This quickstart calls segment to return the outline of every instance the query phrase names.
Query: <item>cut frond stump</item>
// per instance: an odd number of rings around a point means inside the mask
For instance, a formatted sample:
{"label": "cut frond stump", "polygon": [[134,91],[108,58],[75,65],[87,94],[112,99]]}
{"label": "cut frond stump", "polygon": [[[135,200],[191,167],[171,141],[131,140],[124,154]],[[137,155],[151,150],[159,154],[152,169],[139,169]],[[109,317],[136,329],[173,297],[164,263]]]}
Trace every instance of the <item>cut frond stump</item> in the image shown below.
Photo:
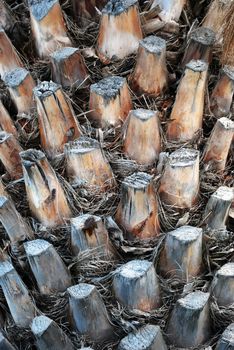
{"label": "cut frond stump", "polygon": [[214,31],[216,35],[216,42],[218,43],[222,43],[223,37],[224,24],[225,24],[227,13],[229,11],[231,3],[233,3],[233,0],[213,0],[210,4],[210,6],[206,15],[202,23],[202,26],[210,29]]}
{"label": "cut frond stump", "polygon": [[67,35],[67,31],[61,8],[58,0],[29,0],[28,2],[29,6],[32,32],[37,53],[40,58],[48,57],[51,53],[64,46],[72,46],[70,40]]}
{"label": "cut frond stump", "polygon": [[35,278],[37,282],[38,288],[41,294],[49,295],[53,293],[64,292],[71,284],[71,277],[69,272],[61,258],[53,246],[53,245],[46,241],[41,239],[25,242],[24,245],[25,251],[31,268]]}
{"label": "cut frond stump", "polygon": [[166,65],[166,41],[159,37],[151,35],[147,37],[139,42],[138,55],[136,61],[136,66],[130,78],[130,85],[133,91],[139,94],[144,94],[152,96],[157,96],[162,94],[167,87],[168,77],[168,73]]}
{"label": "cut frond stump", "polygon": [[22,68],[17,68],[10,71],[4,76],[4,81],[9,90],[11,98],[15,105],[17,109],[19,115],[24,113],[29,114],[31,109],[34,105],[33,94],[33,90],[35,86],[35,83],[30,73],[26,69]]}
{"label": "cut frond stump", "polygon": [[97,52],[100,59],[105,65],[113,61],[120,60],[137,51],[139,42],[142,38],[142,32],[138,7],[138,0],[109,0],[107,4],[102,11],[102,15],[99,30],[97,48]]}
{"label": "cut frond stump", "polygon": [[55,227],[58,225],[62,224],[71,217],[71,214],[66,197],[61,185],[58,180],[55,172],[50,165],[43,152],[38,150],[30,149],[20,153],[22,163],[26,190],[29,206],[33,215],[46,227]]}
{"label": "cut frond stump", "polygon": [[5,350],[16,350],[16,349],[8,340],[3,334],[4,333],[0,332],[0,349]]}
{"label": "cut frond stump", "polygon": [[113,331],[105,305],[98,291],[94,285],[84,283],[80,283],[71,287],[67,290],[69,297],[69,303],[70,313],[74,322],[74,324],[78,332],[81,334],[89,336],[91,340],[99,343],[105,340],[113,337]]}
{"label": "cut frond stump", "polygon": [[14,69],[19,67],[23,67],[23,63],[19,57],[17,52],[10,40],[3,29],[0,28],[0,75],[2,79],[3,79],[6,74],[10,71]]}
{"label": "cut frond stump", "polygon": [[234,347],[234,323],[231,323],[225,330],[221,336],[219,340],[215,349],[216,350],[228,350],[228,349],[232,350]]}
{"label": "cut frond stump", "polygon": [[9,114],[7,110],[0,99],[0,131],[4,131],[8,133],[13,135],[16,139],[17,137],[17,131],[14,125],[14,123]]}
{"label": "cut frond stump", "polygon": [[79,139],[69,143],[65,145],[64,151],[65,153],[67,174],[70,182],[74,187],[92,187],[99,190],[104,191],[114,187],[116,183],[115,180],[114,175],[110,166],[98,141],[82,135]]}
{"label": "cut frond stump", "polygon": [[28,239],[34,238],[33,237],[33,233],[30,227],[26,222],[25,220],[17,210],[15,207],[14,203],[11,199],[1,195],[0,198],[0,220],[9,238],[12,243],[25,241],[23,240]]}
{"label": "cut frond stump", "polygon": [[178,279],[186,282],[191,280],[195,277],[201,272],[202,264],[202,229],[189,226],[183,226],[170,232],[166,234],[165,244],[160,257],[159,265],[159,269],[162,274],[167,278],[172,277],[177,277]]}
{"label": "cut frond stump", "polygon": [[91,120],[99,127],[103,127],[111,125],[115,126],[119,124],[125,120],[133,106],[128,86],[125,78],[117,76],[112,76],[103,79],[97,83],[91,85],[90,90],[90,94],[89,107],[90,111],[89,115]]}
{"label": "cut frond stump", "polygon": [[34,318],[32,322],[31,328],[32,332],[36,339],[36,345],[38,350],[75,350],[71,341],[58,325],[51,319],[46,316],[42,315]]}
{"label": "cut frond stump", "polygon": [[234,67],[226,66],[223,67],[223,68],[216,84],[210,98],[210,108],[214,115],[218,118],[225,116],[229,114],[232,103],[234,91]]}
{"label": "cut frond stump", "polygon": [[7,172],[13,180],[21,178],[23,174],[21,162],[19,154],[23,150],[19,143],[12,134],[9,134],[3,131],[1,132],[0,133],[0,159],[4,166]]}
{"label": "cut frond stump", "polygon": [[149,312],[155,309],[161,305],[160,291],[159,286],[159,282],[155,270],[153,263],[145,260],[133,260],[119,267],[114,273],[113,284],[113,288],[116,299],[125,307],[129,309],[134,310],[134,309],[146,312]]}
{"label": "cut frond stump", "polygon": [[121,186],[121,195],[120,202],[117,209],[116,216],[116,222],[125,230],[125,234],[128,239],[138,239],[147,240],[156,237],[159,233],[158,205],[152,180],[152,176],[146,173],[138,172],[124,179]]}
{"label": "cut frond stump", "polygon": [[219,306],[223,306],[227,307],[234,303],[234,263],[228,263],[224,265],[216,272],[216,273],[211,286],[211,292],[212,294],[215,298]]}
{"label": "cut frond stump", "polygon": [[225,170],[225,168],[229,151],[233,139],[234,131],[234,123],[232,120],[225,117],[221,117],[223,118],[218,119],[207,142],[204,152],[203,159],[206,168],[210,168],[214,170],[221,171]]}
{"label": "cut frond stump", "polygon": [[7,302],[12,317],[17,326],[22,327],[29,327],[32,320],[36,314],[36,310],[32,300],[29,295],[27,288],[14,268],[12,264],[8,261],[2,261],[0,264],[0,283],[2,290]]}
{"label": "cut frond stump", "polygon": [[233,189],[225,186],[221,186],[211,195],[206,206],[205,212],[204,214],[205,222],[209,228],[215,230],[219,230],[226,229],[226,222],[228,218],[230,208],[232,204],[232,202],[234,198],[234,194]]}
{"label": "cut frond stump", "polygon": [[102,218],[94,215],[88,214],[84,214],[71,219],[71,248],[74,255],[87,250],[92,250],[91,257],[96,255],[102,257],[107,257],[111,258],[113,255],[113,250],[109,238],[108,233]]}
{"label": "cut frond stump", "polygon": [[203,27],[199,27],[192,32],[189,39],[189,42],[185,51],[185,53],[182,62],[182,67],[185,67],[187,63],[194,59],[195,60],[202,60],[208,63],[212,62],[211,61],[212,55],[212,47],[215,41],[215,34],[211,29]]}
{"label": "cut frond stump", "polygon": [[120,350],[140,350],[144,349],[149,350],[167,350],[167,347],[164,340],[159,326],[152,325],[148,324],[133,332],[129,334],[121,340],[119,344],[117,349]]}
{"label": "cut frond stump", "polygon": [[50,60],[51,60],[53,81],[60,84],[64,87],[84,87],[88,85],[88,79],[89,75],[83,58],[78,48],[65,47],[56,51],[50,55]]}
{"label": "cut frond stump", "polygon": [[197,60],[191,60],[186,66],[184,73],[177,90],[176,99],[172,111],[168,125],[167,135],[168,141],[179,141],[181,142],[191,140],[202,127],[206,87],[208,66],[204,61]]}
{"label": "cut frond stump", "polygon": [[196,347],[206,342],[210,338],[211,332],[211,323],[209,309],[209,300],[210,294],[198,291],[189,294],[182,298],[177,300],[176,304],[171,314],[167,328],[166,334],[170,343],[177,347],[184,348]]}
{"label": "cut frond stump", "polygon": [[184,6],[185,5],[187,0],[155,0],[152,2],[151,9],[152,9],[158,6],[159,6],[160,10],[158,15],[161,20],[165,22],[178,21],[179,19]]}
{"label": "cut frond stump", "polygon": [[34,92],[37,108],[39,123],[39,127],[41,143],[42,148],[44,149],[49,158],[53,159],[54,158],[63,152],[64,144],[79,137],[81,133],[81,131],[70,102],[59,85],[55,83],[44,81],[35,87]]}
{"label": "cut frond stump", "polygon": [[104,7],[108,0],[72,0],[73,14],[73,16],[78,25],[82,24],[82,26],[85,26],[93,22],[98,13],[97,9],[100,10]]}
{"label": "cut frond stump", "polygon": [[165,204],[172,206],[176,208],[191,208],[197,202],[199,191],[199,151],[194,149],[182,148],[177,150],[170,154],[166,163],[165,167],[164,172],[160,181],[159,193],[162,200]]}
{"label": "cut frond stump", "polygon": [[161,144],[160,129],[159,122],[158,111],[154,111],[142,109],[131,110],[126,121],[126,129],[124,137],[123,148],[125,154],[131,159],[135,160],[138,164],[147,165],[152,164],[158,160],[159,154],[161,150]]}

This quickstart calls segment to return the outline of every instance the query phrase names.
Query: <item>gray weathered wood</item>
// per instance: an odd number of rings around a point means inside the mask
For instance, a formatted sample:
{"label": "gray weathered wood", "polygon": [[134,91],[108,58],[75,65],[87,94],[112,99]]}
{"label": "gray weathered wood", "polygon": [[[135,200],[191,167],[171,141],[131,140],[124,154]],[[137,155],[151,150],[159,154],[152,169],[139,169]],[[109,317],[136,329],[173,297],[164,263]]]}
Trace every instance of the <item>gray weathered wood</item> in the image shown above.
{"label": "gray weathered wood", "polygon": [[54,321],[47,317],[43,315],[34,318],[32,322],[31,328],[32,332],[36,339],[36,345],[38,350],[74,350],[74,347],[71,341],[68,337],[62,330]]}
{"label": "gray weathered wood", "polygon": [[3,334],[4,333],[0,332],[0,349],[3,350],[16,350],[16,349],[8,340]]}
{"label": "gray weathered wood", "polygon": [[196,202],[198,198],[199,190],[199,151],[194,149],[182,148],[177,150],[170,154],[166,163],[164,171],[160,181],[159,193],[162,200],[165,204],[180,208],[191,208]]}
{"label": "gray weathered wood", "polygon": [[90,90],[89,108],[90,110],[89,117],[97,126],[101,127],[110,126],[110,125],[115,126],[122,123],[127,117],[129,112],[133,107],[131,98],[126,79],[118,76],[111,76],[101,80],[97,83],[91,85]]}
{"label": "gray weathered wood", "polygon": [[63,152],[64,144],[79,137],[81,133],[80,127],[70,102],[61,88],[61,86],[51,81],[51,82],[44,81],[35,87],[34,94],[36,101],[37,111],[38,115],[41,144],[42,147],[50,158],[54,158],[58,155]]}
{"label": "gray weathered wood", "polygon": [[144,94],[152,96],[157,96],[162,94],[167,87],[168,79],[168,73],[166,63],[166,41],[163,39],[154,35],[145,38],[139,42],[138,55],[137,54],[136,64],[135,68],[130,78],[130,84],[132,88],[136,93],[140,94]]}
{"label": "gray weathered wood", "polygon": [[112,170],[98,141],[82,135],[79,139],[72,142],[66,144],[64,148],[65,155],[66,159],[66,167],[69,180],[74,187],[93,187],[94,190],[103,191],[112,188],[116,184]]}
{"label": "gray weathered wood", "polygon": [[210,229],[217,230],[222,229],[226,229],[226,223],[229,213],[230,208],[234,197],[233,189],[225,186],[221,186],[213,193],[209,199],[205,209],[204,216],[205,222]]}
{"label": "gray weathered wood", "polygon": [[55,172],[46,158],[43,152],[33,149],[28,149],[28,150],[20,153],[23,167],[25,185],[29,206],[33,214],[44,226],[51,227],[55,227],[65,222],[65,220],[71,217],[71,212],[64,192],[61,185],[58,180]]}
{"label": "gray weathered wood", "polygon": [[33,90],[35,86],[35,83],[29,71],[24,68],[16,68],[8,72],[4,77],[4,81],[10,93],[11,98],[15,105],[17,109],[19,115],[24,113],[29,114],[32,108],[34,107]]}
{"label": "gray weathered wood", "polygon": [[158,157],[161,150],[161,141],[159,119],[159,112],[145,109],[138,109],[130,111],[126,122],[126,128],[124,136],[123,148],[124,152],[129,158],[134,160],[140,164],[147,165],[152,164],[157,161]]}
{"label": "gray weathered wood", "polygon": [[23,150],[16,138],[11,134],[8,133],[4,131],[0,131],[0,159],[4,166],[6,170],[12,179],[18,179],[22,177],[23,173],[19,153]]}
{"label": "gray weathered wood", "polygon": [[121,266],[115,271],[113,279],[113,288],[115,295],[117,299],[122,305],[131,309],[137,309],[143,311],[149,312],[158,307],[161,303],[159,282],[157,277],[153,263],[145,260],[133,260]]}
{"label": "gray weathered wood", "polygon": [[183,67],[193,59],[199,59],[203,60],[208,63],[212,62],[211,61],[212,55],[212,47],[215,41],[215,35],[214,31],[208,28],[202,27],[196,28],[198,29],[193,30],[189,38],[189,42],[185,51],[185,53],[182,62],[182,67]]}
{"label": "gray weathered wood", "polygon": [[67,268],[59,255],[56,251],[52,244],[46,241],[41,239],[36,239],[38,240],[29,241],[24,244],[25,251],[31,268],[37,282],[38,288],[42,294],[49,294],[65,291],[71,284],[71,277],[69,272]]}
{"label": "gray weathered wood", "polygon": [[102,15],[99,28],[99,32],[97,44],[97,52],[101,61],[106,65],[112,61],[120,60],[131,54],[136,52],[139,44],[139,40],[142,39],[142,32],[138,7],[138,0],[127,0],[129,1],[121,0],[118,1],[114,0],[109,0],[107,4],[102,11]]}
{"label": "gray weathered wood", "polygon": [[80,252],[88,250],[92,250],[91,256],[95,256],[95,255],[107,257],[111,257],[113,254],[113,249],[110,242],[107,230],[103,221],[101,217],[89,214],[84,214],[71,219],[71,247],[74,255],[76,255]]}
{"label": "gray weathered wood", "polygon": [[21,242],[27,239],[33,238],[33,233],[31,228],[15,207],[14,203],[11,199],[4,196],[0,196],[0,220],[5,229],[7,234],[9,238],[12,243],[19,242]]}
{"label": "gray weathered wood", "polygon": [[2,261],[0,264],[0,283],[2,290],[7,302],[12,317],[17,326],[22,327],[29,327],[32,320],[36,314],[36,309],[34,304],[30,296],[27,288],[13,266],[9,261]]}
{"label": "gray weathered wood", "polygon": [[188,281],[199,274],[201,272],[202,262],[202,229],[190,226],[183,226],[173,231],[167,233],[166,236],[164,247],[161,254],[159,264],[159,268],[161,273],[168,278],[168,277],[173,276],[178,278],[184,281]]}
{"label": "gray weathered wood", "polygon": [[229,262],[231,263],[227,263],[220,268],[216,273],[213,280],[211,287],[211,292],[213,296],[214,296],[218,304],[218,305],[227,307],[232,304],[234,303],[234,262]]}
{"label": "gray weathered wood", "polygon": [[50,60],[51,60],[53,81],[60,84],[64,87],[73,87],[71,86],[82,87],[87,86],[88,82],[88,77],[89,77],[87,69],[83,58],[78,48],[69,47],[65,47],[56,51],[50,55]]}
{"label": "gray weathered wood", "polygon": [[211,334],[211,323],[209,309],[209,298],[210,294],[198,291],[189,294],[182,298],[178,299],[169,319],[169,320],[166,332],[169,342],[175,346],[183,348],[196,347],[203,344],[210,338]]}
{"label": "gray weathered wood", "polygon": [[167,347],[164,340],[159,326],[151,325],[150,324],[144,326],[136,331],[129,334],[124,338],[121,340],[118,346],[118,350],[167,350]]}
{"label": "gray weathered wood", "polygon": [[221,336],[215,349],[216,350],[234,350],[234,322],[227,327]]}
{"label": "gray weathered wood", "polygon": [[120,202],[118,206],[115,218],[117,223],[123,228],[125,229],[125,234],[127,238],[132,239],[140,238],[141,239],[151,239],[159,234],[158,206],[151,175],[141,172],[139,172],[125,178],[121,186],[121,195]]}
{"label": "gray weathered wood", "polygon": [[89,336],[93,341],[97,342],[101,342],[113,336],[113,331],[107,311],[104,303],[98,291],[95,286],[90,284],[81,283],[71,287],[67,290],[69,297],[69,302],[70,312],[75,326],[79,333]]}

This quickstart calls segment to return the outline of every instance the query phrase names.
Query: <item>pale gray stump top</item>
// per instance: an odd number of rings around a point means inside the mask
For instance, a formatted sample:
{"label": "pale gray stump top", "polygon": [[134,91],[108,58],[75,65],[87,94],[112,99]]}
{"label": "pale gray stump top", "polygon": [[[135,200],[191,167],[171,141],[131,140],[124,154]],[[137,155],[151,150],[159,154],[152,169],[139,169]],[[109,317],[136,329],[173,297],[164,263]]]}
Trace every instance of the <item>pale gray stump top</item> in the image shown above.
{"label": "pale gray stump top", "polygon": [[234,346],[234,323],[231,324],[226,328],[221,337],[223,339],[221,340],[227,341],[228,344]]}
{"label": "pale gray stump top", "polygon": [[88,298],[91,294],[96,288],[94,285],[84,283],[80,283],[80,284],[75,285],[68,288],[67,290],[71,298],[72,297],[75,299],[81,299]]}
{"label": "pale gray stump top", "polygon": [[150,53],[158,55],[160,55],[162,52],[166,47],[166,41],[163,39],[157,36],[153,35],[151,35],[139,41],[139,45],[141,46]]}
{"label": "pale gray stump top", "polygon": [[4,131],[0,131],[0,144],[4,143],[6,140],[12,137],[13,137],[13,135],[8,133]]}
{"label": "pale gray stump top", "polygon": [[188,242],[196,241],[198,238],[202,233],[202,230],[203,229],[194,227],[187,225],[183,226],[182,226],[172,231],[168,232],[168,233],[167,237],[169,235],[177,240],[185,243]]}
{"label": "pale gray stump top", "polygon": [[214,31],[208,28],[204,27],[200,27],[198,28],[192,32],[190,38],[197,42],[198,42],[203,45],[210,46],[214,44],[215,40],[215,35]]}
{"label": "pale gray stump top", "polygon": [[196,161],[199,154],[199,151],[194,149],[184,148],[177,150],[170,154],[169,158],[168,159],[170,166],[175,167],[183,167],[192,166],[195,162]]}
{"label": "pale gray stump top", "polygon": [[29,168],[35,164],[39,161],[46,158],[44,153],[42,151],[34,149],[28,149],[28,150],[20,152],[20,155],[22,163],[26,168],[29,167]]}
{"label": "pale gray stump top", "polygon": [[224,128],[230,130],[228,129],[233,130],[234,130],[234,121],[233,121],[230,119],[226,117],[221,117],[223,118],[219,118],[217,121],[217,123],[221,124]]}
{"label": "pale gray stump top", "polygon": [[122,276],[122,277],[130,279],[137,279],[143,277],[152,266],[152,263],[148,261],[144,260],[132,260],[125,264],[124,264],[117,269],[115,273]]}
{"label": "pale gray stump top", "polygon": [[91,214],[84,214],[77,217],[71,219],[71,223],[77,228],[82,229],[86,229],[88,224],[91,223],[96,223],[101,221],[101,217],[96,216]]}
{"label": "pale gray stump top", "polygon": [[207,70],[208,68],[208,63],[207,63],[203,60],[191,60],[191,61],[187,63],[185,67],[188,69],[193,70],[195,72],[202,72]]}
{"label": "pale gray stump top", "polygon": [[202,310],[206,304],[210,296],[210,293],[206,293],[199,291],[195,292],[193,292],[178,300],[178,304],[187,309],[196,310]]}
{"label": "pale gray stump top", "polygon": [[130,187],[134,189],[138,189],[138,190],[146,188],[150,183],[152,179],[152,176],[146,173],[142,172],[137,172],[127,177],[123,180],[122,185],[126,187]]}
{"label": "pale gray stump top", "polygon": [[43,334],[49,327],[53,322],[54,321],[44,315],[40,315],[42,316],[35,317],[32,322],[31,329],[34,335],[38,337],[41,337]]}
{"label": "pale gray stump top", "polygon": [[126,82],[126,79],[118,76],[112,76],[103,79],[96,83],[91,85],[90,88],[90,92],[93,93],[93,92],[101,96],[106,100],[114,98],[120,93],[120,89],[123,87]]}
{"label": "pale gray stump top", "polygon": [[36,20],[41,21],[48,13],[54,5],[55,4],[59,1],[57,0],[28,0],[28,4],[30,8],[31,12]]}
{"label": "pale gray stump top", "polygon": [[224,201],[226,201],[230,202],[234,198],[234,194],[233,189],[225,186],[221,186],[211,195],[211,199],[213,197],[220,199]]}
{"label": "pale gray stump top", "polygon": [[135,332],[131,333],[120,341],[118,348],[118,350],[126,349],[131,350],[147,350],[149,347],[153,342],[157,336],[158,333],[161,333],[160,328],[159,326],[151,325],[146,325]]}
{"label": "pale gray stump top", "polygon": [[37,240],[29,241],[24,243],[24,246],[27,256],[37,256],[43,254],[48,248],[53,247],[49,242],[42,239],[35,239]]}
{"label": "pale gray stump top", "polygon": [[63,47],[56,51],[49,55],[54,59],[54,60],[60,62],[65,60],[74,54],[74,53],[79,52],[79,50],[78,48],[70,47]]}
{"label": "pale gray stump top", "polygon": [[146,109],[140,108],[138,109],[132,110],[130,115],[134,115],[134,116],[142,121],[146,121],[155,116],[156,110],[154,111]]}
{"label": "pale gray stump top", "polygon": [[136,0],[109,0],[104,8],[103,7],[102,13],[105,14],[116,16],[129,9],[129,7],[133,6],[133,5],[137,4],[138,1]]}
{"label": "pale gray stump top", "polygon": [[28,72],[25,68],[19,67],[9,71],[4,77],[4,81],[8,87],[13,88],[15,88],[19,86],[25,79],[29,74],[29,70]]}
{"label": "pale gray stump top", "polygon": [[40,99],[41,100],[42,100],[47,97],[50,96],[54,95],[57,90],[61,89],[61,87],[60,85],[55,83],[51,81],[43,81],[33,89],[34,95]]}
{"label": "pale gray stump top", "polygon": [[228,76],[230,80],[234,81],[234,67],[232,66],[225,65],[222,70],[222,72]]}
{"label": "pale gray stump top", "polygon": [[234,263],[230,263],[232,262],[228,263],[227,263],[224,265],[216,272],[216,276],[233,277],[234,279]]}
{"label": "pale gray stump top", "polygon": [[87,153],[100,148],[100,145],[98,141],[89,137],[85,136],[80,136],[78,139],[65,144],[65,146],[64,148],[66,153],[69,154],[69,153],[80,154]]}

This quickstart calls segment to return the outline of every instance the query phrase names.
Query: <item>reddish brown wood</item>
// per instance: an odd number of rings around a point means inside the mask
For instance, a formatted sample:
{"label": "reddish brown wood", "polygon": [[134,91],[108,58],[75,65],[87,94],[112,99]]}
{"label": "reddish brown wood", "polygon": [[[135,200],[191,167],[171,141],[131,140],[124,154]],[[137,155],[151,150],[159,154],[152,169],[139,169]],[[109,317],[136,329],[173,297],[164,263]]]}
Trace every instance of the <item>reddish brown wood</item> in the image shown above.
{"label": "reddish brown wood", "polygon": [[102,12],[97,45],[97,50],[100,60],[105,64],[118,60],[123,59],[137,50],[139,42],[142,38],[142,33],[137,1],[138,0],[131,0],[127,1],[121,0],[110,0],[104,8]]}
{"label": "reddish brown wood", "polygon": [[39,128],[42,148],[44,149],[49,158],[54,158],[63,152],[64,146],[67,142],[75,139],[79,137],[81,133],[80,127],[70,102],[61,88],[58,84],[51,82],[44,81],[35,87],[34,94],[36,101],[39,123]]}
{"label": "reddish brown wood", "polygon": [[51,60],[53,81],[60,84],[64,87],[84,87],[88,85],[88,81],[89,75],[83,58],[79,50],[80,49],[69,47],[65,47],[56,51],[50,55],[50,60]]}
{"label": "reddish brown wood", "polygon": [[107,0],[72,0],[73,12],[76,21],[78,25],[86,26],[87,25],[93,22],[97,16],[97,8],[100,12],[107,2]]}
{"label": "reddish brown wood", "polygon": [[4,78],[5,74],[7,74],[9,71],[18,67],[23,67],[23,64],[16,50],[12,44],[10,40],[3,29],[0,28],[0,74],[1,78]]}
{"label": "reddish brown wood", "polygon": [[9,114],[7,110],[0,99],[0,130],[1,130],[14,135],[17,139],[17,131],[14,125],[14,123]]}
{"label": "reddish brown wood", "polygon": [[23,167],[25,185],[29,206],[33,215],[46,227],[56,227],[62,224],[71,217],[71,212],[64,192],[61,185],[58,180],[55,172],[50,165],[43,152],[33,149],[28,150],[20,153]]}
{"label": "reddish brown wood", "polygon": [[90,94],[89,107],[90,111],[89,115],[91,120],[99,127],[103,127],[112,125],[116,126],[125,120],[129,112],[132,108],[132,102],[126,79],[118,76],[111,76],[103,79],[97,83],[91,85],[90,90]]}
{"label": "reddish brown wood", "polygon": [[6,170],[12,179],[17,179],[21,178],[23,174],[21,162],[19,154],[23,149],[13,135],[3,131],[1,132],[0,133],[0,159],[4,166]]}
{"label": "reddish brown wood", "polygon": [[124,228],[126,237],[130,239],[140,239],[144,240],[156,237],[159,233],[158,206],[152,180],[152,176],[146,173],[139,172],[125,178],[121,186],[121,195],[120,202],[117,209],[116,218],[117,223]]}
{"label": "reddish brown wood", "polygon": [[31,26],[34,41],[38,55],[42,58],[47,57],[53,52],[61,47],[66,46],[71,46],[71,42],[67,34],[66,24],[65,23],[60,5],[58,0],[29,0],[28,3],[30,12]]}
{"label": "reddish brown wood", "polygon": [[130,78],[130,84],[133,90],[138,94],[145,94],[155,96],[157,96],[163,93],[167,86],[168,77],[168,73],[166,65],[166,41],[159,37],[152,35],[140,41],[139,44],[136,66],[133,73]]}

